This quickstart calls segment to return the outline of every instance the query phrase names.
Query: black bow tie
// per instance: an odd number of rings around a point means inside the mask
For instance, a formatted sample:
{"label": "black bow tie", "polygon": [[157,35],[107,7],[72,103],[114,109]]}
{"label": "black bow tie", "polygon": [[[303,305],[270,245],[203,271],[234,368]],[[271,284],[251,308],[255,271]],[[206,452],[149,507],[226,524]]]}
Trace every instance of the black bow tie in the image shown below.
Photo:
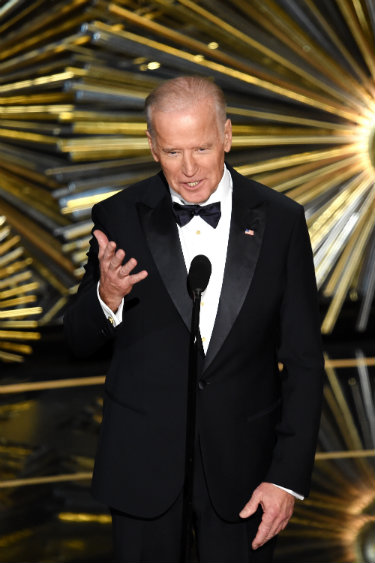
{"label": "black bow tie", "polygon": [[181,205],[175,202],[173,204],[173,210],[177,223],[182,227],[188,223],[194,216],[198,215],[214,228],[216,228],[218,224],[219,220],[221,216],[220,206],[220,202],[209,204],[204,206],[196,205]]}

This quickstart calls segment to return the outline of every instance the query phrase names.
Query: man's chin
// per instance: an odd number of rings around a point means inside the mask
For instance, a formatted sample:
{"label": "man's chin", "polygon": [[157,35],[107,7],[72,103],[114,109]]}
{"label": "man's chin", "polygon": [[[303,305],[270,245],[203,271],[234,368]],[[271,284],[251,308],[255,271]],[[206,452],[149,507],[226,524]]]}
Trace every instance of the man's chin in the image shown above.
{"label": "man's chin", "polygon": [[180,191],[181,198],[182,197],[186,202],[194,204],[204,204],[209,198],[212,192],[208,192],[207,190],[197,189],[184,189]]}

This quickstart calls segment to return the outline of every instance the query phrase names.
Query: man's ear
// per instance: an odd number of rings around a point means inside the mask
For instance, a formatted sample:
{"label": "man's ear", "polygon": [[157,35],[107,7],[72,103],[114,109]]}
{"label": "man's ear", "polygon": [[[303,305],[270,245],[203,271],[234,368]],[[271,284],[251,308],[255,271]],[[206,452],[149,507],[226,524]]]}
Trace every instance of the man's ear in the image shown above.
{"label": "man's ear", "polygon": [[225,152],[229,152],[231,148],[232,142],[232,127],[231,120],[227,119],[225,123],[224,132],[224,150]]}
{"label": "man's ear", "polygon": [[146,129],[146,133],[150,150],[154,160],[157,162],[159,162],[159,158],[156,150],[155,149],[152,136],[148,129],[147,131]]}

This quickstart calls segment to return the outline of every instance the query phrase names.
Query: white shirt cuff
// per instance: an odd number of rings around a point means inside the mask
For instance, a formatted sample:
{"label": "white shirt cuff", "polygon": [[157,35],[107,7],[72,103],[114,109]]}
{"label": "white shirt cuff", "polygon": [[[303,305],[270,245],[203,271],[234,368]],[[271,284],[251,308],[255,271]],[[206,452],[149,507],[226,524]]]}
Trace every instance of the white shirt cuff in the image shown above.
{"label": "white shirt cuff", "polygon": [[101,298],[99,292],[100,282],[98,282],[97,287],[97,294],[99,302],[104,313],[110,323],[115,327],[122,323],[122,316],[124,300],[123,299],[116,313],[113,312],[104,302]]}
{"label": "white shirt cuff", "polygon": [[304,500],[304,496],[301,495],[295,492],[294,491],[276,484],[274,483],[273,483],[275,486],[287,492],[292,495],[296,498],[300,500]]}

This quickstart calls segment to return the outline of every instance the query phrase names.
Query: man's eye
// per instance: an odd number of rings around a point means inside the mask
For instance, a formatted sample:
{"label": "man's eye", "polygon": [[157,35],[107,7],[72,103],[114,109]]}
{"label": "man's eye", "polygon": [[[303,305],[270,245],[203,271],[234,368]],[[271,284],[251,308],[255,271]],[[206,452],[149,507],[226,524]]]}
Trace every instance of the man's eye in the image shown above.
{"label": "man's eye", "polygon": [[203,152],[207,151],[207,147],[199,147],[198,152]]}

